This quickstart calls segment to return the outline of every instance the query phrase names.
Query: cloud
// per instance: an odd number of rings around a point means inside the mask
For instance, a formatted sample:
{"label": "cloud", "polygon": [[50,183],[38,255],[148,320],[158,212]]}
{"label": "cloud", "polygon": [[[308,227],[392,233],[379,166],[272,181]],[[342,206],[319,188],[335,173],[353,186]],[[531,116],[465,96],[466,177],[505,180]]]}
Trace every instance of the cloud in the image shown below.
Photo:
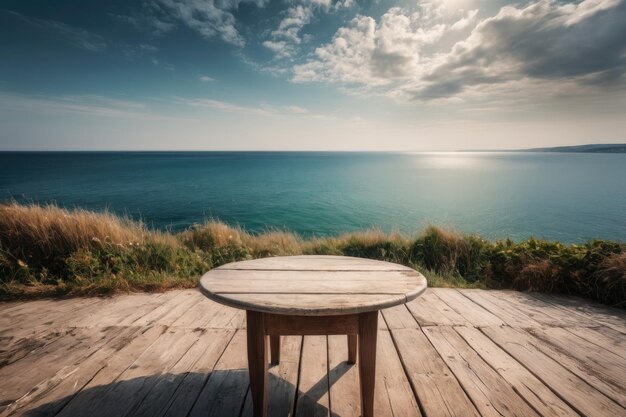
{"label": "cloud", "polygon": [[308,109],[294,105],[279,106],[264,104],[255,107],[249,106],[244,106],[228,102],[218,100],[201,98],[186,98],[176,97],[173,101],[177,104],[182,104],[192,107],[213,109],[226,112],[243,114],[247,114],[271,117],[277,117],[292,116],[316,118],[327,118],[327,116],[310,112]]}
{"label": "cloud", "polygon": [[[263,41],[262,45],[274,52],[277,58],[284,58],[292,56],[297,52],[296,46],[303,42],[300,33],[303,27],[310,23],[314,12],[314,7],[319,6],[321,3],[308,2],[307,4],[292,6],[287,9],[285,17],[281,21],[277,29],[271,32],[271,40]],[[324,3],[322,7],[327,7]]]}
{"label": "cloud", "polygon": [[[358,16],[336,32],[331,42],[316,49],[314,55],[303,64],[294,66],[292,81],[297,82],[324,82],[341,84],[348,88],[381,93],[407,99],[434,100],[457,97],[483,89],[493,92],[514,82],[536,83],[540,81],[561,82],[570,89],[592,85],[623,85],[626,66],[626,4],[623,0],[585,0],[576,4],[542,0],[522,6],[505,6],[495,16],[484,19],[476,24],[476,12],[466,12],[462,18],[450,23],[442,23],[440,9],[432,8],[421,13],[409,13],[393,7],[376,22],[372,17]],[[445,50],[442,39],[462,35]]]}
{"label": "cloud", "polygon": [[54,36],[59,37],[76,47],[95,52],[101,51],[107,48],[107,44],[101,36],[88,31],[87,30],[54,20],[41,19],[24,15],[13,11],[5,10],[4,12],[26,23],[30,26],[49,33]]}
{"label": "cloud", "polygon": [[284,12],[284,16],[280,22],[277,29],[273,30],[270,35],[270,39],[263,42],[262,45],[274,52],[277,59],[294,57],[298,51],[298,47],[306,38],[300,36],[301,30],[312,21],[315,11],[320,10],[327,12],[335,11],[344,8],[348,8],[354,5],[354,0],[339,0],[332,6],[332,0],[300,0],[299,4],[292,5]]}
{"label": "cloud", "polygon": [[163,32],[173,30],[176,22],[181,23],[208,39],[218,37],[231,44],[242,47],[246,44],[236,27],[236,21],[233,13],[238,7],[240,3],[251,2],[262,8],[266,4],[266,0],[156,0],[146,6],[151,11],[150,24],[156,29]]}
{"label": "cloud", "polygon": [[424,29],[420,13],[405,14],[401,8],[392,8],[382,16],[378,24],[373,18],[359,15],[352,20],[349,25],[338,30],[330,43],[315,50],[315,58],[304,64],[294,66],[294,82],[322,81],[373,86],[389,84],[398,79],[403,79],[421,71],[420,52],[422,47],[433,43],[440,39],[444,32],[446,25],[436,24]]}
{"label": "cloud", "polygon": [[200,76],[199,79],[200,81],[205,82],[212,82],[217,81],[214,78],[210,77],[205,75],[206,76]]}
{"label": "cloud", "polygon": [[146,112],[145,104],[140,102],[116,99],[98,95],[66,95],[54,96],[26,94],[19,94],[0,91],[0,109],[12,111],[21,111],[45,113],[68,113],[94,116],[117,117],[145,119],[154,119],[156,116]]}

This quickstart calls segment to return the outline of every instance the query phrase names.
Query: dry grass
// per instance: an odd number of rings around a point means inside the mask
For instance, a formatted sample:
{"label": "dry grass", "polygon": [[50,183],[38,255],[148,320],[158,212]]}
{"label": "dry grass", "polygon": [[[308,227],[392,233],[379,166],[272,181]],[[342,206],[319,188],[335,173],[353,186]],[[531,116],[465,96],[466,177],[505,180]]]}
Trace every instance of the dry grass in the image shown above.
{"label": "dry grass", "polygon": [[306,240],[293,233],[275,230],[253,235],[238,227],[211,220],[177,234],[149,230],[142,223],[107,212],[99,213],[79,209],[67,210],[51,205],[46,206],[10,204],[0,204],[0,297],[7,298],[63,294],[89,294],[139,290],[155,291],[197,285],[197,278],[208,269],[229,262],[260,257],[309,254],[354,256],[400,263],[420,270],[427,278],[430,286],[510,288],[525,290],[579,294],[598,299],[609,304],[624,305],[626,298],[626,246],[620,242],[592,241],[582,245],[565,245],[531,238],[518,244],[509,240],[490,242],[475,236],[430,226],[416,236],[410,237],[397,232],[389,233],[376,229]]}
{"label": "dry grass", "polygon": [[0,205],[0,242],[9,242],[9,246],[15,251],[12,255],[16,256],[37,253],[43,255],[58,252],[71,252],[80,248],[91,247],[99,247],[106,243],[124,246],[140,245],[150,241],[172,245],[178,245],[177,241],[172,235],[148,230],[142,223],[131,220],[126,217],[120,217],[107,211],[98,213],[81,209],[69,210],[52,205],[41,206],[33,204],[27,205],[20,205],[16,203]]}
{"label": "dry grass", "polygon": [[253,235],[247,234],[243,242],[250,250],[253,257],[282,256],[299,255],[303,254],[304,240],[300,237],[290,232],[276,231],[268,231],[259,235]]}
{"label": "dry grass", "polygon": [[596,282],[596,297],[604,300],[608,303],[617,306],[626,306],[626,252],[607,256],[600,264],[598,268],[593,275]]}

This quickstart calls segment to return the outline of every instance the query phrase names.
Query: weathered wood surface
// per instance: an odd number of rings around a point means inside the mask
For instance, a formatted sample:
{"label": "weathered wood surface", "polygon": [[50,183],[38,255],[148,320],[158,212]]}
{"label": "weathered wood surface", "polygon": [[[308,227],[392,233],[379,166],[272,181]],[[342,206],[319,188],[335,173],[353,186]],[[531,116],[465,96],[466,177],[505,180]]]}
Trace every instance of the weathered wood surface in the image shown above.
{"label": "weathered wood surface", "polygon": [[201,278],[200,285],[202,292],[211,299],[228,306],[265,313],[320,316],[361,313],[377,310],[405,303],[414,299],[426,289],[426,280],[419,272],[407,267],[387,262],[340,256],[290,256],[284,257],[266,258],[232,263],[210,270]]}
{"label": "weathered wood surface", "polygon": [[[577,299],[500,291],[433,289],[408,304],[385,309],[379,317],[374,414],[379,417],[494,416],[626,416],[626,322],[624,312]],[[0,304],[0,416],[252,416],[252,405],[247,366],[245,320],[240,311],[214,303],[193,289],[157,294]],[[359,364],[349,365],[346,336],[282,336],[280,365],[270,366],[268,416],[311,416],[356,417],[360,415]]]}

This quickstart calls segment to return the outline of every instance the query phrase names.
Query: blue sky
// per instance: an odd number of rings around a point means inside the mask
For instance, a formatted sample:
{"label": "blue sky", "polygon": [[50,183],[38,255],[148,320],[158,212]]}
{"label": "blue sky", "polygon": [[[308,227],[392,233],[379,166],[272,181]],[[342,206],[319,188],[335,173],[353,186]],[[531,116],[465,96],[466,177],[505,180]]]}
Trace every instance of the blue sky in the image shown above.
{"label": "blue sky", "polygon": [[354,0],[221,0],[63,1],[1,0],[0,5],[0,149],[175,149],[238,150],[410,150],[503,149],[587,143],[625,142],[626,127],[626,0],[549,1],[511,2],[499,0],[364,1]]}

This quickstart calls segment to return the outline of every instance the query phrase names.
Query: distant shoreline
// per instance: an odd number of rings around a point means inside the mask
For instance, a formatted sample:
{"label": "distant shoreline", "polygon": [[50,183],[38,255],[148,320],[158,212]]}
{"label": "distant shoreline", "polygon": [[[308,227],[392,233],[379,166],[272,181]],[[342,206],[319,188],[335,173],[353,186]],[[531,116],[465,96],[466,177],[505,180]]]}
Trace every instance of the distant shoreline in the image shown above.
{"label": "distant shoreline", "polygon": [[626,153],[626,144],[589,144],[587,145],[565,146],[542,148],[535,148],[520,150],[522,152],[543,152],[566,153]]}

